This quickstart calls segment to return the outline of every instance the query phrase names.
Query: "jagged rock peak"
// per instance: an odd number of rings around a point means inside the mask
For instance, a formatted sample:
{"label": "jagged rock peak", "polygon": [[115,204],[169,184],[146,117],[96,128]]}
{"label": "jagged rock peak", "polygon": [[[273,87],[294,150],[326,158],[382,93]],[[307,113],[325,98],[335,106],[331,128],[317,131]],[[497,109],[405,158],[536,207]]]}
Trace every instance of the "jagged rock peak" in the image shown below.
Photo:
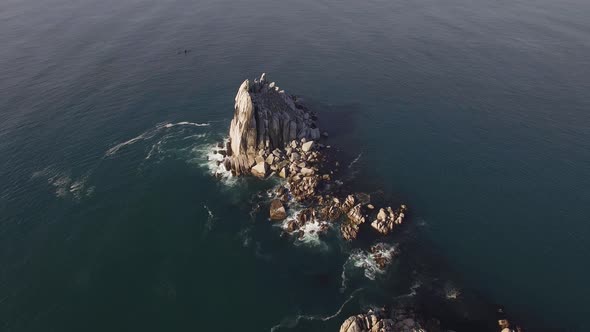
{"label": "jagged rock peak", "polygon": [[271,151],[275,149],[282,149],[294,139],[316,140],[320,138],[320,130],[317,125],[315,115],[301,104],[297,98],[284,92],[273,82],[269,83],[265,73],[260,78],[253,81],[245,80],[240,86],[235,97],[234,116],[230,125],[228,151],[229,160],[228,164],[237,174],[248,173],[249,169],[255,164],[255,158],[260,150]]}

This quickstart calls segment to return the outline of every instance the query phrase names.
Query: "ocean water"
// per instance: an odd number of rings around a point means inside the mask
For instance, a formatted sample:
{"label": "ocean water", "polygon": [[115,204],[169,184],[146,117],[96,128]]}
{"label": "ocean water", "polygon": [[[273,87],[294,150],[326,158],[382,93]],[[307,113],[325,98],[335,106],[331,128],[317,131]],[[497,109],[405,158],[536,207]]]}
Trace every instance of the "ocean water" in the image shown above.
{"label": "ocean water", "polygon": [[[590,3],[586,1],[466,1],[269,1],[105,0],[5,0],[0,5],[0,330],[5,331],[272,331],[335,331],[347,316],[386,303],[419,303],[420,309],[458,331],[492,325],[494,304],[501,304],[530,330],[587,331],[590,263]],[[276,180],[215,179],[206,158],[211,146],[225,137],[233,111],[233,99],[240,82],[265,72],[288,92],[304,96],[330,133],[330,142],[348,163],[351,183],[371,193],[380,190],[392,202],[409,204],[411,211],[407,226],[387,241],[401,251],[387,271],[379,271],[364,251],[368,238],[351,245],[338,240],[335,230],[325,237],[301,240],[280,236],[281,230],[253,207]]]}

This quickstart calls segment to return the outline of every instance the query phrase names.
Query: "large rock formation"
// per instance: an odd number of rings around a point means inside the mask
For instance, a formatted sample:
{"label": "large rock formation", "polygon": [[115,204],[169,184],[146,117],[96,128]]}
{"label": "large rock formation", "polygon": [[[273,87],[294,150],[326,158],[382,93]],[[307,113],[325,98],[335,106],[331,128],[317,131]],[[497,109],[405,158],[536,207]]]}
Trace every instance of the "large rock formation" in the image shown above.
{"label": "large rock formation", "polygon": [[[316,115],[303,106],[296,97],[287,94],[278,88],[274,82],[268,83],[264,74],[260,78],[251,82],[247,80],[242,83],[235,98],[234,116],[231,122],[228,143],[218,149],[224,157],[223,161],[224,171],[231,170],[234,175],[252,175],[259,178],[265,178],[274,175],[284,179],[269,208],[270,220],[283,220],[288,218],[284,224],[286,232],[301,236],[304,231],[323,233],[327,231],[333,223],[340,222],[339,228],[342,238],[349,241],[355,239],[365,222],[372,220],[371,226],[384,236],[390,233],[394,226],[402,222],[407,207],[403,206],[394,212],[392,208],[377,209],[371,204],[371,196],[361,192],[350,193],[342,187],[342,182],[338,180],[339,162],[331,159],[330,146],[321,143],[326,139],[327,133],[320,135]],[[305,208],[289,218],[288,213],[292,202]]]}
{"label": "large rock formation", "polygon": [[306,139],[311,140],[320,139],[320,131],[316,123],[315,115],[298,102],[297,98],[286,93],[273,82],[268,83],[264,73],[260,78],[252,82],[245,80],[239,88],[235,98],[235,110],[229,131],[228,156],[225,162],[226,168],[230,169],[237,174],[251,174],[251,169],[256,163],[255,157],[262,151],[272,151],[276,149],[281,149],[294,140]]}
{"label": "large rock formation", "polygon": [[352,316],[346,319],[341,326],[340,332],[426,332],[414,315],[404,310],[396,311],[390,317],[383,311],[374,311],[370,310],[369,313]]}
{"label": "large rock formation", "polygon": [[341,326],[340,332],[391,332],[395,331],[394,328],[394,324],[393,320],[381,317],[378,313],[372,312],[368,312],[370,313],[352,316],[345,320]]}
{"label": "large rock formation", "polygon": [[371,224],[372,227],[382,234],[386,235],[393,230],[395,225],[398,225],[402,223],[405,216],[406,209],[406,205],[401,205],[399,209],[395,213],[391,207],[383,208],[380,209],[375,220]]}

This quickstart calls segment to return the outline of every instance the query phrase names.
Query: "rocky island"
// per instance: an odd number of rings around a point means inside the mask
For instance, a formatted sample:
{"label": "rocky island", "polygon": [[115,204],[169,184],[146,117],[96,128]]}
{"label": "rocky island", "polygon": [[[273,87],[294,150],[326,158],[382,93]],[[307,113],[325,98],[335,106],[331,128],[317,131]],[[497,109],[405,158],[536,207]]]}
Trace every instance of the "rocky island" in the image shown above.
{"label": "rocky island", "polygon": [[[356,239],[363,225],[368,224],[376,236],[387,236],[399,225],[403,223],[407,212],[406,204],[395,208],[388,206],[377,208],[371,201],[371,195],[360,192],[348,192],[335,177],[341,164],[327,143],[329,133],[320,131],[317,115],[303,104],[301,99],[282,90],[275,82],[270,82],[263,73],[260,78],[253,81],[246,80],[241,84],[235,97],[234,112],[227,141],[219,144],[216,152],[224,157],[218,161],[219,166],[231,172],[233,176],[252,176],[260,178],[277,177],[284,179],[272,195],[269,207],[269,219],[273,222],[282,222],[284,232],[300,238],[304,236],[309,223],[316,223],[320,226],[310,228],[311,232],[325,233],[329,228],[336,227],[344,240],[349,241]],[[351,316],[342,324],[341,332],[422,331],[419,324],[408,318],[394,320],[387,317],[383,311]],[[391,257],[381,255],[378,244],[371,247],[377,266],[384,269],[391,261]],[[289,210],[293,204],[305,207],[289,218]]]}
{"label": "rocky island", "polygon": [[360,226],[368,222],[377,233],[387,235],[398,225],[403,223],[407,210],[406,206],[402,205],[395,209],[390,206],[376,208],[371,202],[370,195],[364,193],[344,192],[339,182],[334,180],[334,173],[338,171],[339,163],[332,153],[328,152],[332,146],[325,144],[329,133],[319,131],[318,116],[306,107],[298,97],[288,94],[275,83],[267,80],[266,75],[262,74],[260,78],[253,81],[245,80],[240,86],[235,98],[235,108],[229,131],[229,139],[225,144],[221,144],[218,152],[226,157],[218,162],[235,176],[250,175],[260,178],[275,176],[285,179],[284,184],[278,187],[270,206],[270,219],[276,221],[286,220],[291,202],[296,202],[306,207],[284,223],[284,228],[287,233],[303,236],[304,226],[310,222],[320,222],[319,232],[323,232],[333,225],[338,224],[341,235],[345,240],[354,240],[360,230]]}
{"label": "rocky island", "polygon": [[[407,205],[402,204],[395,208],[388,204],[373,202],[370,194],[355,191],[346,186],[339,176],[340,162],[337,153],[328,142],[328,132],[320,131],[318,116],[304,105],[303,100],[282,90],[275,82],[270,82],[263,73],[260,78],[251,81],[246,80],[241,84],[235,97],[234,112],[227,139],[215,148],[214,154],[218,169],[215,174],[229,174],[233,176],[250,176],[264,179],[273,177],[279,179],[279,185],[269,193],[270,200],[266,202],[268,210],[268,219],[274,223],[280,223],[284,234],[301,239],[309,233],[324,235],[329,229],[337,229],[341,238],[346,241],[354,241],[360,232],[367,232],[370,237],[377,238],[389,235],[404,222],[408,211]],[[341,325],[340,332],[379,332],[391,331],[410,332],[442,332],[439,320],[420,317],[409,307],[401,307],[394,309],[374,309],[347,318]],[[365,257],[382,272],[390,264],[398,252],[390,246],[375,241],[370,246]]]}

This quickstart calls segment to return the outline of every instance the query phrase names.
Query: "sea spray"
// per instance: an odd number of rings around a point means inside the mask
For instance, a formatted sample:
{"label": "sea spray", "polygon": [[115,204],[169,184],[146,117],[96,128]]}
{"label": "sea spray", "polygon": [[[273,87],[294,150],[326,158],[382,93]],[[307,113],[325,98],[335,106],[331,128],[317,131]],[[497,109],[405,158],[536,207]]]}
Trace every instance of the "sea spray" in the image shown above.
{"label": "sea spray", "polygon": [[[225,155],[222,154],[217,144],[205,144],[194,147],[192,150],[196,155],[196,160],[199,166],[208,170],[210,174],[220,179],[222,183],[228,186],[233,186],[239,181],[239,177],[232,175],[234,174],[230,170],[226,168],[223,162]],[[224,142],[225,145],[227,143],[227,139]]]}
{"label": "sea spray", "polygon": [[342,268],[343,270],[341,275],[342,281],[341,288],[341,292],[346,289],[347,277],[347,271],[352,268],[355,269],[362,269],[365,277],[370,280],[375,280],[377,276],[384,273],[387,267],[391,262],[397,253],[397,248],[396,246],[384,243],[378,243],[373,245],[369,251],[358,249],[353,250],[344,264]]}

